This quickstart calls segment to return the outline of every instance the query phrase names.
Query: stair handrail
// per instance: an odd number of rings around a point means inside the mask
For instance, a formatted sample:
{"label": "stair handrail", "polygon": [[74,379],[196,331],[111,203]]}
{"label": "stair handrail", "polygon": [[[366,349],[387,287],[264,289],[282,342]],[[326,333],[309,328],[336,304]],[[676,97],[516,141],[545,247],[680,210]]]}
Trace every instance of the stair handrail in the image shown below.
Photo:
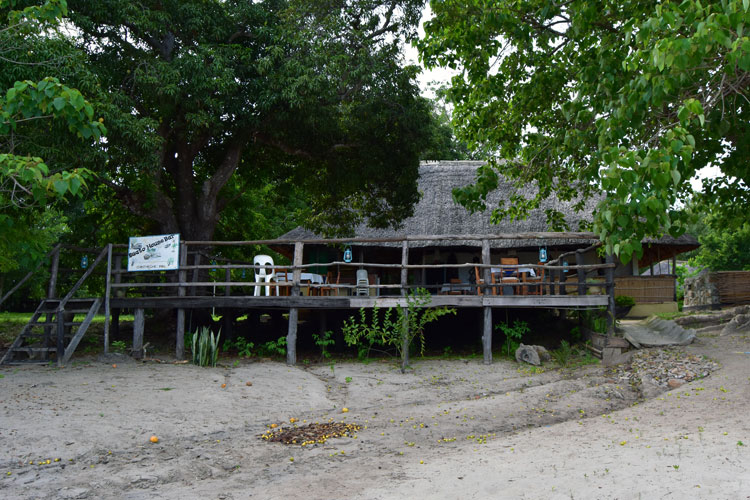
{"label": "stair handrail", "polygon": [[66,295],[59,302],[57,310],[59,312],[63,312],[65,306],[75,293],[92,273],[97,266],[108,253],[108,247],[104,247],[94,261]]}
{"label": "stair handrail", "polygon": [[59,251],[62,245],[58,243],[42,258],[33,270],[28,272],[17,284],[0,299],[0,305],[16,291],[38,271],[47,258],[52,256],[55,252]]}

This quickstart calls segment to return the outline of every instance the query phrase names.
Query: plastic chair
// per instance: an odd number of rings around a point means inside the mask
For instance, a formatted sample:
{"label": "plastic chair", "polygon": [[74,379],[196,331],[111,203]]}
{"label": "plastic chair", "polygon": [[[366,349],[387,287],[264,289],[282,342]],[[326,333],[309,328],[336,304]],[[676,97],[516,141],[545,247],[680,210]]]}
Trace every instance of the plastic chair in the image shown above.
{"label": "plastic chair", "polygon": [[355,296],[369,296],[369,283],[368,274],[365,269],[361,269],[356,271],[356,289]]}
{"label": "plastic chair", "polygon": [[[255,265],[255,281],[269,283],[275,278],[276,274],[272,257],[265,255],[256,255],[253,260],[254,267]],[[260,296],[262,285],[256,285],[255,287],[254,296]],[[265,285],[265,296],[271,296],[271,285]],[[278,286],[276,286],[276,295],[278,295]]]}

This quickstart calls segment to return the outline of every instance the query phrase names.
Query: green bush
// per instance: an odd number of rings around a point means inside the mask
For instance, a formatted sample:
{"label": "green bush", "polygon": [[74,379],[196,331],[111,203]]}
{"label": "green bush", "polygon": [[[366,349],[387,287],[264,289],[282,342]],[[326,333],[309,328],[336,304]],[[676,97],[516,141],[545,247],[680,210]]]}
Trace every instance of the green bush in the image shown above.
{"label": "green bush", "polygon": [[202,366],[216,366],[219,352],[219,346],[220,330],[216,335],[207,327],[202,327],[196,332],[192,334],[192,362],[197,365]]}
{"label": "green bush", "polygon": [[625,295],[615,296],[615,305],[621,307],[631,307],[635,305],[635,301],[633,297]]}
{"label": "green bush", "polygon": [[500,329],[505,336],[504,354],[510,358],[515,358],[515,352],[520,345],[523,336],[530,331],[530,329],[527,322],[519,320],[515,320],[512,327],[506,323],[501,323],[495,326],[495,329]]}

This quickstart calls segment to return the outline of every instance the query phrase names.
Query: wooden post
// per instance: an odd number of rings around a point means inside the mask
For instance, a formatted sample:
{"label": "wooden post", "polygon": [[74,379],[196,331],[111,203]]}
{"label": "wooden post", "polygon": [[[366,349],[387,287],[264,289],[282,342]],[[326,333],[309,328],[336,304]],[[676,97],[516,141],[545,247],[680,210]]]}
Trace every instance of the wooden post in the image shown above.
{"label": "wooden post", "polygon": [[133,334],[132,351],[132,356],[136,359],[143,359],[143,341],[145,325],[145,311],[141,308],[137,308],[134,312]]}
{"label": "wooden post", "polygon": [[[50,280],[48,284],[47,297],[48,299],[52,299],[56,298],[56,284],[59,270],[60,246],[58,245],[52,256],[50,272]],[[43,345],[47,349],[51,345],[52,329],[49,325],[44,329],[45,333]],[[46,322],[50,324],[55,316],[51,313],[46,313]],[[61,360],[64,352],[60,350],[60,346],[58,342],[57,360]],[[48,360],[49,356],[49,352],[45,350],[43,358],[44,360]]]}
{"label": "wooden post", "polygon": [[[404,373],[406,368],[409,364],[409,351],[410,347],[409,336],[408,307],[405,306],[402,310],[403,312],[402,337],[402,359],[401,372]],[[403,297],[407,296],[408,278],[408,270],[406,266],[408,265],[408,241],[403,239],[402,244],[401,277],[400,275],[401,289],[401,296]]]}
{"label": "wooden post", "polygon": [[[614,273],[614,268],[609,267],[605,271],[605,277],[608,297],[607,318],[607,335],[612,336],[615,332],[615,296]],[[614,256],[611,254],[606,255],[606,264],[612,264],[615,262]]]}
{"label": "wooden post", "polygon": [[[119,338],[120,328],[120,324],[119,324],[121,309],[115,307],[112,311],[112,316],[110,332],[110,336],[113,337]],[[120,284],[122,280],[121,272],[122,272],[122,255],[116,255],[114,261],[114,284]],[[123,295],[122,289],[118,288],[115,292],[117,297],[122,297]]]}
{"label": "wooden post", "polygon": [[[296,345],[298,322],[298,308],[290,308],[287,341],[287,364],[292,365],[296,364]],[[303,262],[303,256],[304,244],[301,242],[295,242],[293,262],[293,279],[291,295],[294,297],[300,296],[300,289],[301,269],[299,267]]]}
{"label": "wooden post", "polygon": [[65,332],[64,318],[65,316],[64,311],[62,307],[58,307],[56,316],[57,322],[56,356],[57,362],[58,367],[62,367],[62,360],[64,356],[65,352],[64,338]]}
{"label": "wooden post", "polygon": [[[672,279],[673,287],[673,299],[676,303],[677,299],[677,292],[676,279]],[[677,275],[676,270],[676,256],[675,254],[672,258],[672,275],[675,276]]]}
{"label": "wooden post", "polygon": [[[484,364],[488,365],[492,363],[492,307],[486,306],[483,311],[483,334],[482,338],[483,348],[483,360]],[[489,240],[484,239],[482,242],[482,264],[489,266],[491,263],[491,254]],[[484,292],[485,297],[491,294],[489,286],[491,282],[491,269],[488,267],[483,268]]]}
{"label": "wooden post", "polygon": [[[234,341],[232,318],[230,314],[231,310],[227,308],[222,311],[223,313],[222,326],[223,338],[227,340]],[[230,284],[231,280],[231,269],[227,268],[225,271],[225,282]],[[227,285],[225,288],[225,296],[231,296],[231,285]]]}
{"label": "wooden post", "polygon": [[[587,288],[586,283],[586,275],[585,271],[579,268],[577,269],[578,285],[578,296],[586,295]],[[582,251],[580,250],[576,250],[575,257],[577,266],[581,266],[585,264],[584,257]]]}
{"label": "wooden post", "polygon": [[[184,334],[185,330],[185,310],[180,307],[177,311],[176,340],[176,348],[175,355],[178,360],[183,360],[185,357]],[[183,241],[180,244],[179,266],[178,277],[179,284],[178,291],[178,297],[184,297],[186,294],[186,289],[184,285],[187,273],[184,268],[187,264],[187,246]]]}
{"label": "wooden post", "polygon": [[110,242],[107,246],[107,272],[105,280],[105,311],[104,334],[104,352],[106,355],[109,351],[110,319],[111,278],[112,268],[112,250],[113,246]]}

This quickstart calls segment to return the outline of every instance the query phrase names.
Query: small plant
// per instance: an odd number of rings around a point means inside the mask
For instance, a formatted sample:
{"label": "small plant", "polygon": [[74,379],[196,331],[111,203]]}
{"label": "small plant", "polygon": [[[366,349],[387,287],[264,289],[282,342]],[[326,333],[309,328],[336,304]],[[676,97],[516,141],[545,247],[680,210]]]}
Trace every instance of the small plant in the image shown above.
{"label": "small plant", "polygon": [[615,296],[615,305],[621,307],[631,307],[635,305],[635,301],[633,297],[625,295]]}
{"label": "small plant", "polygon": [[515,352],[520,345],[520,342],[524,335],[530,331],[530,329],[527,322],[520,320],[515,320],[512,327],[506,323],[501,323],[495,326],[495,328],[501,330],[505,336],[504,354],[511,358],[515,356]]}
{"label": "small plant", "polygon": [[116,353],[123,353],[127,350],[127,345],[125,341],[117,340],[119,341],[112,341],[111,344],[112,351]]}
{"label": "small plant", "polygon": [[385,311],[381,323],[380,310],[377,306],[373,307],[371,319],[368,323],[365,308],[360,309],[358,322],[353,316],[346,320],[342,328],[347,345],[356,345],[358,349],[358,358],[365,359],[375,344],[386,349],[395,348],[402,360],[401,369],[403,374],[408,364],[409,351],[415,339],[419,339],[419,353],[423,356],[425,348],[425,341],[424,330],[426,325],[447,314],[456,314],[456,310],[448,307],[429,307],[431,296],[425,288],[419,288],[414,292],[410,292],[406,298],[406,307],[389,308]]}
{"label": "small plant", "polygon": [[249,342],[243,337],[239,337],[233,342],[228,340],[224,342],[223,351],[226,352],[233,349],[237,351],[238,356],[243,357],[253,357],[254,342]]}
{"label": "small plant", "polygon": [[202,366],[216,366],[219,352],[219,346],[220,330],[216,335],[207,327],[203,327],[192,335],[192,362],[197,365]]}
{"label": "small plant", "polygon": [[573,349],[567,341],[563,340],[560,345],[558,349],[551,351],[551,355],[556,362],[562,367],[567,367],[570,363],[573,352]]}
{"label": "small plant", "polygon": [[312,337],[316,345],[321,349],[321,353],[322,359],[330,359],[332,355],[328,349],[329,346],[333,346],[335,344],[335,340],[332,338],[333,332],[329,330],[324,332],[320,335],[316,334],[312,334]]}
{"label": "small plant", "polygon": [[451,346],[445,346],[443,350],[443,356],[444,358],[448,358],[452,356],[452,350]]}
{"label": "small plant", "polygon": [[345,382],[348,383],[352,382],[352,380],[353,380],[351,376],[347,376],[346,378],[345,376]]}
{"label": "small plant", "polygon": [[286,337],[282,336],[275,341],[269,341],[259,346],[259,354],[263,356],[286,356]]}

